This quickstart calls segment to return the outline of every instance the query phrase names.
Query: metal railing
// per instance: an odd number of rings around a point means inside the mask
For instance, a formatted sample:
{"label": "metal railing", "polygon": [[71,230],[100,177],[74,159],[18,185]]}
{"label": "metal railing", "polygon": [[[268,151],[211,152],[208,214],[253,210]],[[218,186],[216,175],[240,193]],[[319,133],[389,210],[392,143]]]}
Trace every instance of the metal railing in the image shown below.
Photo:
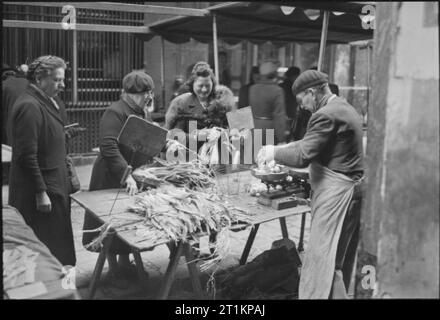
{"label": "metal railing", "polygon": [[[87,128],[86,133],[75,138],[72,142],[69,149],[70,153],[88,153],[98,146],[98,137],[99,121],[107,106],[114,101],[118,100],[121,92],[121,84],[123,76],[134,69],[141,69],[143,65],[144,50],[142,41],[137,38],[134,34],[114,32],[84,31],[22,28],[7,27],[2,29],[2,45],[3,62],[16,66],[27,63],[42,55],[56,55],[63,58],[69,63],[66,72],[66,89],[62,96],[66,106],[70,123],[78,122],[82,126]],[[77,22],[112,25],[125,25],[142,26],[144,22],[144,14],[136,12],[122,12],[103,10],[77,9]],[[23,6],[8,4],[3,6],[3,19],[54,22],[61,22],[63,17],[61,8],[47,7]],[[77,50],[74,64],[74,50]],[[143,4],[143,2],[130,2],[136,4]]]}

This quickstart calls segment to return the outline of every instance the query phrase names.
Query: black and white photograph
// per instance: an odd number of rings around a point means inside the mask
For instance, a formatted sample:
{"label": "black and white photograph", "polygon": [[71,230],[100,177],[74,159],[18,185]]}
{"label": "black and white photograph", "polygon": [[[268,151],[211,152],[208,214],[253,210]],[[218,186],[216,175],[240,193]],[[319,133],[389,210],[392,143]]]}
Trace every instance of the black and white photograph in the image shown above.
{"label": "black and white photograph", "polygon": [[2,1],[2,236],[3,300],[166,300],[172,305],[155,305],[172,318],[275,318],[275,300],[353,300],[439,299],[439,6],[438,2],[273,1],[227,2],[30,2]]}

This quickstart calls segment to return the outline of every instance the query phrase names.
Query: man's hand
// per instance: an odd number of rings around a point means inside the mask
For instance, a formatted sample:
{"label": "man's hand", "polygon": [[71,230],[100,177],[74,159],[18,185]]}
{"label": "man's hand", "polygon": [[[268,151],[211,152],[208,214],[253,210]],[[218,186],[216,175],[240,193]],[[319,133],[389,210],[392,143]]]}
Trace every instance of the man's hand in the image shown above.
{"label": "man's hand", "polygon": [[41,192],[36,194],[36,206],[37,211],[44,213],[50,213],[52,208],[50,199],[45,191]]}
{"label": "man's hand", "polygon": [[126,183],[126,189],[127,193],[131,196],[137,193],[138,191],[137,184],[135,180],[134,179],[131,174],[127,176]]}
{"label": "man's hand", "polygon": [[257,155],[257,164],[259,165],[263,163],[268,163],[273,160],[274,160],[275,146],[271,145],[266,145],[261,148]]}

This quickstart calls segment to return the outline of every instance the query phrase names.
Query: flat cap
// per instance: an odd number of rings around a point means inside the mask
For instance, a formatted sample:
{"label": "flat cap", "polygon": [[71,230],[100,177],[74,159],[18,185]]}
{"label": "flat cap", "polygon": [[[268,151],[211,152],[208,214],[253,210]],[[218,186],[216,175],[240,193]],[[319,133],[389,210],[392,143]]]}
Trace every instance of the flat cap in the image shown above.
{"label": "flat cap", "polygon": [[125,92],[133,94],[147,92],[154,89],[154,83],[152,78],[147,74],[143,71],[132,71],[123,78],[122,85]]}
{"label": "flat cap", "polygon": [[307,70],[302,73],[297,78],[292,86],[292,91],[294,95],[296,95],[302,91],[312,87],[326,83],[328,83],[328,75],[322,72],[314,70]]}

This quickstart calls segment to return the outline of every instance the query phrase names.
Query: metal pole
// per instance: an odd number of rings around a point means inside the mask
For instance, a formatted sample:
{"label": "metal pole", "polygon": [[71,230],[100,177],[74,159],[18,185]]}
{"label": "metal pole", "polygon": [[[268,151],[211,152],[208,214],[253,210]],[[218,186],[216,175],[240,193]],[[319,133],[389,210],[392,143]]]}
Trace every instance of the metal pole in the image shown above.
{"label": "metal pole", "polygon": [[364,122],[366,125],[365,121],[365,118],[368,117],[369,104],[370,96],[370,47],[371,49],[370,44],[368,44],[366,50],[367,48],[367,107],[365,111],[364,118]]}
{"label": "metal pole", "polygon": [[77,30],[73,28],[73,49],[72,70],[72,97],[73,103],[75,106],[78,102],[78,50],[77,46],[78,42],[77,39]]}
{"label": "metal pole", "polygon": [[162,106],[165,111],[165,78],[164,80],[165,74],[165,67],[164,63],[165,57],[165,46],[164,39],[165,38],[161,37],[161,80],[162,98]]}
{"label": "metal pole", "polygon": [[218,59],[218,51],[217,34],[217,30],[216,15],[217,14],[213,13],[213,38],[214,56],[215,75],[217,83],[219,83],[219,78]]}
{"label": "metal pole", "polygon": [[253,66],[258,66],[258,45],[253,45]]}
{"label": "metal pole", "polygon": [[318,71],[321,71],[322,69],[325,53],[325,49],[327,37],[329,18],[330,11],[324,11],[324,14],[322,28],[321,39],[319,53],[318,67]]}

